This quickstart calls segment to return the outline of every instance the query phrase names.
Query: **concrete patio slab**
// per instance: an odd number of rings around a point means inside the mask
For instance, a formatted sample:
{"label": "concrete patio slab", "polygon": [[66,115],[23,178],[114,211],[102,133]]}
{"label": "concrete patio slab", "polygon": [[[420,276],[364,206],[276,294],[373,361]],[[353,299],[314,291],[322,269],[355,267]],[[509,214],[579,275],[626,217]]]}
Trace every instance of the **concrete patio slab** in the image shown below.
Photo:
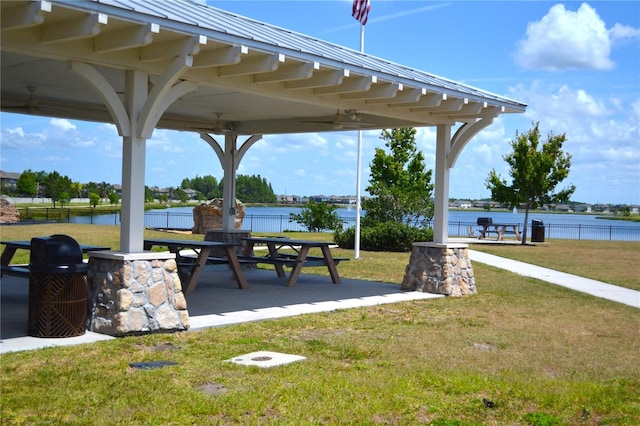
{"label": "concrete patio slab", "polygon": [[[200,329],[314,313],[419,299],[440,298],[444,296],[426,293],[401,291],[400,285],[360,280],[342,279],[342,284],[333,284],[328,276],[302,275],[295,287],[286,287],[286,279],[277,277],[275,271],[256,269],[245,270],[249,288],[240,290],[232,279],[230,272],[205,270],[194,293],[186,296],[191,325],[190,330]],[[73,338],[46,339],[27,336],[28,310],[28,278],[2,277],[0,298],[0,353],[56,346],[90,343],[112,337],[90,332]]]}

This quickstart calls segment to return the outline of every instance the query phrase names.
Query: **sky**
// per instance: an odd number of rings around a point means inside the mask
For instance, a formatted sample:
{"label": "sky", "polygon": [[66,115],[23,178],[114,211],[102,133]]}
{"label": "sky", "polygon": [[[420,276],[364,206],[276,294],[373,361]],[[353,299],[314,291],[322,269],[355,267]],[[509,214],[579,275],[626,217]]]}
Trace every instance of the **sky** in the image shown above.
{"label": "sky", "polygon": [[[510,141],[539,122],[544,141],[549,133],[567,135],[563,149],[572,156],[569,176],[557,189],[574,184],[573,202],[640,205],[640,1],[423,1],[371,0],[371,9],[365,29],[364,51],[372,55],[528,104],[526,114],[503,114],[468,143],[450,173],[450,198],[479,199],[491,197],[485,182],[492,168],[510,182],[509,169],[503,157],[511,151]],[[113,125],[0,113],[0,168],[6,172],[57,171],[79,183],[96,182],[121,183],[122,142]],[[267,135],[246,153],[237,173],[265,177],[277,195],[356,195],[357,131],[310,134]],[[359,51],[360,47],[360,24],[351,15],[351,0],[303,1],[240,1],[193,0]],[[221,180],[223,171],[213,150],[195,133],[156,130],[147,143],[146,186],[179,187],[183,179],[211,175]],[[384,148],[379,131],[363,131],[362,171],[362,195],[366,195],[370,172],[369,166],[376,147]],[[435,169],[435,128],[418,128],[416,143],[425,156],[427,169]]]}

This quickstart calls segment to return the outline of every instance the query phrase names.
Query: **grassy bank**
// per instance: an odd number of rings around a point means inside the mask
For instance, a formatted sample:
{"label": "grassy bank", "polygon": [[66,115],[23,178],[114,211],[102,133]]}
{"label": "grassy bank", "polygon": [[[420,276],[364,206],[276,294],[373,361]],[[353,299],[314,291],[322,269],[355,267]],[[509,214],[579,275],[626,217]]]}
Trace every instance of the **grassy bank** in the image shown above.
{"label": "grassy bank", "polygon": [[[637,368],[637,355],[640,351],[640,310],[477,264],[473,264],[479,293],[475,296],[418,301],[347,310],[184,333],[130,337],[88,345],[1,355],[2,424],[201,424],[205,425],[266,424],[298,425],[333,424],[538,425],[636,425],[640,423],[640,374]],[[614,266],[630,252],[637,266],[639,243],[615,244],[600,251],[597,244],[576,256],[573,252],[585,244],[581,241],[553,252],[556,241],[544,246],[513,247],[511,251],[537,262],[549,262],[549,257],[564,256],[568,262],[591,273],[591,260],[606,256]],[[339,264],[341,276],[400,283],[409,254],[361,252],[361,259]],[[78,225],[55,225],[55,229],[35,226],[2,227],[2,239],[24,239],[34,235],[66,233],[84,243],[117,246],[119,228]],[[232,357],[259,349],[304,355],[307,361],[273,369],[246,368],[223,362]],[[179,365],[148,371],[131,369],[129,362],[172,360]],[[303,234],[305,238],[326,239],[326,235]],[[495,402],[493,408],[485,407],[483,397]],[[608,267],[616,280],[625,280],[612,270],[620,267]],[[338,256],[350,256],[352,252],[338,250]],[[146,231],[148,237],[167,234]],[[184,234],[181,238],[203,238]]]}

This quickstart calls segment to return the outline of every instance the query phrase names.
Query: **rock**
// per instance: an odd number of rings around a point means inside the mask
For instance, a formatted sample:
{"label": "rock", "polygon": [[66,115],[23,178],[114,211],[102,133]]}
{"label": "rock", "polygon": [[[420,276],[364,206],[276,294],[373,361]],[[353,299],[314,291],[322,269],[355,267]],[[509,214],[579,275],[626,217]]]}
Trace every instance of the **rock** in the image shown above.
{"label": "rock", "polygon": [[10,202],[3,198],[0,198],[0,223],[16,223],[20,221],[19,212]]}
{"label": "rock", "polygon": [[[222,204],[223,200],[220,198],[216,198],[198,205],[193,210],[193,214],[194,226],[192,230],[192,234],[206,234],[208,230],[222,229],[222,215],[223,217]],[[245,212],[245,206],[240,201],[236,199],[236,214],[234,224],[234,229],[241,229]]]}

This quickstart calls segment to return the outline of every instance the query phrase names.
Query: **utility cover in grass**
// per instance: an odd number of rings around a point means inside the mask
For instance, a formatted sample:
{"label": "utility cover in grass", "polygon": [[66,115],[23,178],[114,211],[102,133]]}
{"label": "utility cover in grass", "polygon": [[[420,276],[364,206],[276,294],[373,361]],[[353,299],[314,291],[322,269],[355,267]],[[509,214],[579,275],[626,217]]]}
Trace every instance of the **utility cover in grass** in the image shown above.
{"label": "utility cover in grass", "polygon": [[296,355],[265,351],[258,351],[232,358],[225,361],[241,365],[256,366],[263,368],[267,368],[284,365],[299,361],[305,360],[307,357]]}

